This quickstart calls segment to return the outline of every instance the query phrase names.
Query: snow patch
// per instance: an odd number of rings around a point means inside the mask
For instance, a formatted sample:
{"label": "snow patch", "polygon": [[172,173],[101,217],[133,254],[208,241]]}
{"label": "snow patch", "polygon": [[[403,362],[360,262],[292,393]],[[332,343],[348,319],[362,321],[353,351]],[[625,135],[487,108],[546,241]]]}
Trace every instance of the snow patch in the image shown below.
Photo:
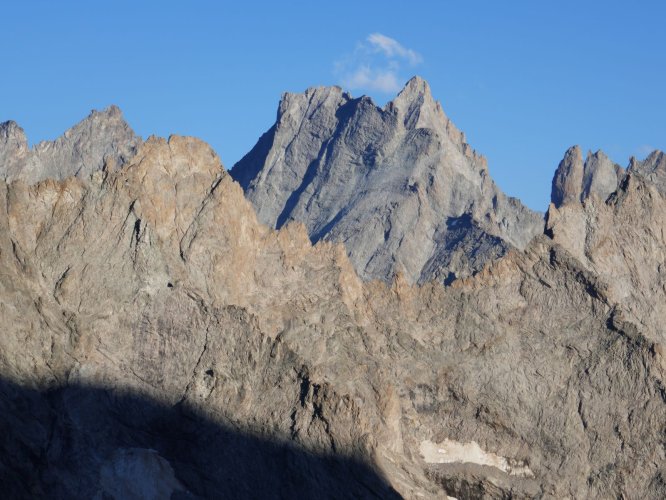
{"label": "snow patch", "polygon": [[463,443],[447,439],[441,443],[437,444],[428,440],[422,441],[420,448],[420,452],[426,462],[442,464],[447,463],[470,463],[494,467],[510,475],[526,477],[535,477],[525,462],[510,459],[485,451],[474,441],[467,443]]}

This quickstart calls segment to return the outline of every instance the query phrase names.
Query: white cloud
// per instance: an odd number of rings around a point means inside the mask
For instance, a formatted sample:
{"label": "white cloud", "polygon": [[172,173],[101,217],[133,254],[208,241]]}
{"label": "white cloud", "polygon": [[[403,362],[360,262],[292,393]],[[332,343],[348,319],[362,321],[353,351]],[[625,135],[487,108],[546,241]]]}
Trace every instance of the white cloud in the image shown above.
{"label": "white cloud", "polygon": [[404,46],[396,40],[380,33],[372,33],[362,42],[358,43],[356,48],[352,54],[348,54],[334,65],[334,71],[341,85],[347,89],[373,91],[385,94],[392,94],[400,90],[407,77],[401,73],[401,67],[405,64],[412,67],[424,62],[422,56],[415,51]]}
{"label": "white cloud", "polygon": [[412,65],[420,64],[423,60],[420,54],[410,49],[406,48],[396,40],[380,33],[373,33],[368,36],[367,40],[375,49],[380,51],[390,58],[401,58],[407,60]]}
{"label": "white cloud", "polygon": [[356,89],[365,89],[377,91],[385,93],[394,93],[400,90],[401,86],[395,72],[390,70],[373,69],[368,66],[362,66],[357,68],[354,72],[343,77],[342,84],[345,88]]}

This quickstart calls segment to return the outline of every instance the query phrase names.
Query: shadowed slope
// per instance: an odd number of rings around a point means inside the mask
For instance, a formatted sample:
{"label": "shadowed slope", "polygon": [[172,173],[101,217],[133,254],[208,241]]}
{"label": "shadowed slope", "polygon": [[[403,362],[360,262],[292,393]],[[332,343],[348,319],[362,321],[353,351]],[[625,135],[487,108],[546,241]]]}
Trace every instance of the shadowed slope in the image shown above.
{"label": "shadowed slope", "polygon": [[0,380],[0,483],[4,499],[42,498],[57,499],[90,498],[154,499],[163,498],[400,498],[374,469],[361,458],[316,454],[299,448],[289,441],[280,442],[269,436],[254,435],[227,423],[215,420],[185,402],[169,405],[142,394],[117,388],[101,388],[70,384],[63,387],[39,390],[20,386],[6,380]]}

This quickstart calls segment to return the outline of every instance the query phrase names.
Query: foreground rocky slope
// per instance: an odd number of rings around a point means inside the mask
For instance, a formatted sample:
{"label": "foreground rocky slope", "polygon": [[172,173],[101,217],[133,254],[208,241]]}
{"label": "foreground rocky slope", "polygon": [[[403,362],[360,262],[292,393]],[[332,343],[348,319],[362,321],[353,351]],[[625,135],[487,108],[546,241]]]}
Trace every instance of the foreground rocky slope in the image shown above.
{"label": "foreground rocky slope", "polygon": [[[610,286],[611,281],[557,234],[571,226],[553,215],[569,206],[582,213],[589,206],[577,201],[549,210],[549,235],[537,236],[524,252],[513,250],[474,276],[445,287],[435,283],[414,287],[401,277],[389,285],[359,280],[342,246],[323,241],[313,246],[303,225],[289,224],[277,232],[259,223],[253,209],[209,147],[193,138],[148,139],[122,167],[59,180],[0,182],[0,408],[0,481],[7,496],[65,498],[373,497],[540,498],[662,498],[666,492],[665,448],[666,400],[663,335]],[[611,249],[625,246],[649,224],[637,227],[629,212],[643,206],[637,217],[657,216],[665,195],[658,189],[659,160],[650,160],[619,186],[616,194],[594,205],[617,225],[605,238]],[[634,247],[636,260],[648,250],[642,243]],[[655,249],[652,263],[663,263]],[[648,282],[630,282],[637,290]]]}
{"label": "foreground rocky slope", "polygon": [[285,94],[280,104],[276,123],[231,171],[254,206],[261,222],[278,229],[291,220],[303,222],[313,243],[323,239],[344,243],[351,261],[362,278],[390,281],[399,271],[412,283],[433,280],[449,282],[458,277],[468,276],[505,254],[511,248],[523,249],[543,228],[542,216],[521,205],[518,200],[506,197],[490,178],[485,159],[474,152],[432,96],[428,84],[415,76],[392,102],[380,109],[367,97],[353,98],[338,87],[312,88],[301,94]]}

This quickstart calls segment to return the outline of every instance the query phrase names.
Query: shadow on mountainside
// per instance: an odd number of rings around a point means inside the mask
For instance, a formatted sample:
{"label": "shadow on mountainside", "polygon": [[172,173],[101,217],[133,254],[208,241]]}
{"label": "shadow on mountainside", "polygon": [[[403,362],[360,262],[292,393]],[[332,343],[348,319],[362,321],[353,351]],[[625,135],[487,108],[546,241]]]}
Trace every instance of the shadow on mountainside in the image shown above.
{"label": "shadow on mountainside", "polygon": [[257,437],[216,422],[181,405],[169,406],[124,390],[111,390],[70,385],[62,388],[45,391],[31,389],[0,379],[0,485],[2,498],[94,498],[98,499],[131,498],[401,498],[372,467],[361,459],[315,455],[288,444]]}

